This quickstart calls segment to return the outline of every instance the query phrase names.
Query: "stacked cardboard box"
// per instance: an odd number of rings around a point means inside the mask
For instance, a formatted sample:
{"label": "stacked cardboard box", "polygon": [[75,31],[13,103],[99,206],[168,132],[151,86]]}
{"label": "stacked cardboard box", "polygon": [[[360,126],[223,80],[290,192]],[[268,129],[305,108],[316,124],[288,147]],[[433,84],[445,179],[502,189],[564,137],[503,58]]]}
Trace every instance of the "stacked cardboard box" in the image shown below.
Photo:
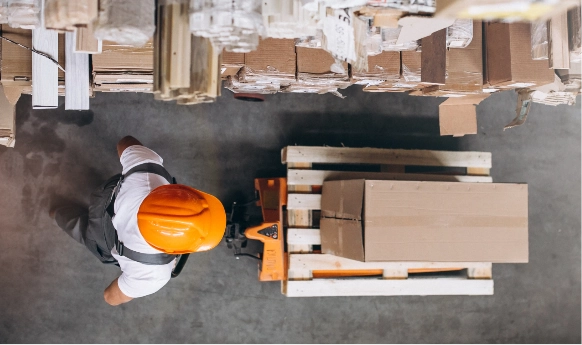
{"label": "stacked cardboard box", "polygon": [[477,262],[510,263],[528,263],[528,197],[527,184],[437,182],[362,180],[350,180],[325,181],[322,188],[320,233],[322,253],[335,255],[353,260],[371,262],[380,261]]}
{"label": "stacked cardboard box", "polygon": [[153,43],[151,40],[142,47],[137,47],[119,44],[109,41],[103,41],[102,50],[101,54],[92,55],[93,69],[93,87],[95,91],[110,92],[152,92],[153,82]]}
{"label": "stacked cardboard box", "polygon": [[257,50],[250,53],[244,54],[244,66],[228,86],[233,92],[249,92],[269,94],[278,92],[295,82],[296,70],[296,64],[295,41],[291,39],[272,39],[267,39],[261,40]]}
{"label": "stacked cardboard box", "polygon": [[332,57],[330,53],[320,48],[296,47],[297,57],[297,81],[284,91],[290,92],[309,93],[317,93],[321,94],[330,92],[339,95],[337,89],[343,89],[351,85],[350,78],[348,72],[348,64],[344,62],[338,62]]}
{"label": "stacked cardboard box", "polygon": [[[1,59],[2,72],[0,77],[2,85],[6,87],[16,87],[20,89],[21,93],[32,94],[32,52],[29,50],[12,43],[3,40],[0,45],[2,54]],[[4,24],[2,26],[2,36],[28,47],[32,47],[32,31],[27,29],[13,28]],[[65,66],[65,41],[64,34],[59,34],[58,39],[58,62],[60,66]],[[65,90],[64,80],[65,74],[62,70],[58,70],[58,91],[59,95],[64,96]]]}

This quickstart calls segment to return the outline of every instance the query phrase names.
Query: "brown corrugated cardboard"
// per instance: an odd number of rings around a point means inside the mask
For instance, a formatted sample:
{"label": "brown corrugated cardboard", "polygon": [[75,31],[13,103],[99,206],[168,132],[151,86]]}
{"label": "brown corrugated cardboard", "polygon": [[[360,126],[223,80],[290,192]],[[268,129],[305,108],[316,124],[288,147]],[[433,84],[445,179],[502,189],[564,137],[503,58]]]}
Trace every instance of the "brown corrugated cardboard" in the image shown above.
{"label": "brown corrugated cardboard", "polygon": [[[2,68],[1,77],[2,84],[6,87],[10,86],[14,91],[14,87],[20,87],[21,93],[31,93],[32,77],[32,52],[13,43],[2,40],[1,45],[2,50],[1,63]],[[32,47],[32,31],[30,30],[12,28],[6,24],[2,24],[2,33],[3,36],[28,47]],[[64,69],[65,63],[65,53],[64,34],[59,34],[58,62]],[[64,95],[64,72],[58,69],[59,87],[59,95]]]}
{"label": "brown corrugated cardboard", "polygon": [[261,40],[256,51],[245,54],[245,66],[255,72],[262,71],[266,71],[285,74],[295,75],[296,65],[295,42],[293,39],[279,39],[270,38]]}
{"label": "brown corrugated cardboard", "polygon": [[239,53],[223,51],[221,57],[223,66],[224,65],[238,65],[243,66],[245,62],[245,54],[243,53]]}
{"label": "brown corrugated cardboard", "polygon": [[462,97],[458,97],[450,98],[439,105],[439,117],[440,135],[452,135],[456,137],[462,136],[466,134],[477,134],[477,125],[476,106],[483,100],[489,96],[488,94],[481,94],[477,95],[470,95]]}
{"label": "brown corrugated cardboard", "polygon": [[124,71],[153,71],[153,41],[151,40],[141,47],[136,47],[118,44],[110,41],[103,41],[101,54],[92,55],[92,59],[93,71],[102,70],[111,71],[115,70]]}
{"label": "brown corrugated cardboard", "polygon": [[371,73],[375,72],[377,70],[381,70],[383,73],[396,76],[397,78],[400,74],[400,56],[399,52],[382,51],[382,53],[377,55],[368,57],[368,72]]}
{"label": "brown corrugated cardboard", "polygon": [[551,83],[554,79],[554,71],[549,68],[548,60],[533,60],[531,56],[531,32],[529,23],[491,23],[485,23],[486,37],[486,69],[488,83],[493,86],[510,88],[527,87]]}
{"label": "brown corrugated cardboard", "polygon": [[446,64],[447,74],[445,84],[439,89],[447,90],[451,90],[459,92],[481,92],[483,85],[483,63],[482,40],[482,23],[479,21],[474,21],[473,26],[473,37],[470,44],[466,47],[461,49],[448,49],[446,55]]}
{"label": "brown corrugated cardboard", "polygon": [[[296,47],[297,61],[297,69],[299,73],[323,74],[334,73],[331,71],[331,67],[336,61],[330,53],[320,48]],[[347,63],[342,62],[343,67],[347,72]]]}
{"label": "brown corrugated cardboard", "polygon": [[352,71],[353,75],[353,79],[356,83],[356,84],[369,86],[383,84],[385,85],[390,84],[397,83],[400,78],[400,69],[401,65],[399,52],[384,51],[380,54],[372,56],[368,56],[368,68],[367,72],[356,72]]}
{"label": "brown corrugated cardboard", "polygon": [[324,253],[359,261],[365,261],[363,237],[362,234],[361,220],[340,219],[328,218],[322,218],[320,222],[320,232],[321,244],[325,243],[325,249]]}
{"label": "brown corrugated cardboard", "polygon": [[[20,85],[31,85],[32,73],[32,52],[15,44],[2,40],[2,66],[1,79],[3,84],[10,83],[16,83]],[[32,47],[32,31],[30,30],[12,28],[6,24],[2,24],[2,35],[7,38],[24,45],[28,47]]]}
{"label": "brown corrugated cardboard", "polygon": [[[357,259],[364,251],[364,261],[423,261],[446,262],[507,262],[522,263],[528,261],[528,200],[527,185],[521,184],[395,181],[351,180],[347,181],[326,181],[323,186],[321,236],[322,252]],[[363,240],[363,248],[353,234],[358,227]],[[363,204],[358,204],[363,195]]]}

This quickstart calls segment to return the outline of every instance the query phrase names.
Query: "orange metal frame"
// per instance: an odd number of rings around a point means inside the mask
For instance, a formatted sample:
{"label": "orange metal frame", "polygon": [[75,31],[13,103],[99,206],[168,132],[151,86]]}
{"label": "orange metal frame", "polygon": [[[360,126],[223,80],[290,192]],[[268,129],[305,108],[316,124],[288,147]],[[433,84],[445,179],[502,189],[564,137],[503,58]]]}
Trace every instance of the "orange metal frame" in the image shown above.
{"label": "orange metal frame", "polygon": [[278,281],[286,279],[286,269],[284,247],[283,214],[283,207],[287,202],[287,184],[285,178],[273,178],[271,179],[255,179],[255,188],[259,193],[260,199],[259,206],[261,206],[263,217],[263,223],[259,226],[249,228],[244,232],[247,238],[263,242],[264,246],[260,267],[259,276],[259,281]]}

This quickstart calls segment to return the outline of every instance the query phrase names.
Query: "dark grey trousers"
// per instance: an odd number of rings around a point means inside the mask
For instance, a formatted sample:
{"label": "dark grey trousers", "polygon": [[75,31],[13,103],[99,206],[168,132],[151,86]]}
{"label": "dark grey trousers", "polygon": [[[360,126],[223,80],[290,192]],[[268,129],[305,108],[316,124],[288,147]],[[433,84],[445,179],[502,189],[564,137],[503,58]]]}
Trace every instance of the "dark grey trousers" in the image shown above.
{"label": "dark grey trousers", "polygon": [[55,221],[57,225],[71,237],[81,244],[85,245],[85,240],[87,235],[88,221],[88,209],[79,205],[72,204],[60,207],[55,212]]}

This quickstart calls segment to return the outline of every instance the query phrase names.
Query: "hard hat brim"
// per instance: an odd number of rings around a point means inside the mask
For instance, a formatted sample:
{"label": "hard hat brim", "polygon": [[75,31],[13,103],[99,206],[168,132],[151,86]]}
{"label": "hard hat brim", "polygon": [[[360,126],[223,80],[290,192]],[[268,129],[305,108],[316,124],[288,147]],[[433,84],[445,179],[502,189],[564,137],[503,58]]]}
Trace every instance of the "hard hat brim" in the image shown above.
{"label": "hard hat brim", "polygon": [[213,195],[197,190],[201,194],[202,194],[209,206],[208,209],[210,212],[212,220],[211,221],[211,227],[207,230],[209,230],[209,235],[210,243],[204,245],[200,247],[197,251],[207,251],[212,249],[216,247],[221,241],[226,231],[226,214],[225,209],[221,201]]}

